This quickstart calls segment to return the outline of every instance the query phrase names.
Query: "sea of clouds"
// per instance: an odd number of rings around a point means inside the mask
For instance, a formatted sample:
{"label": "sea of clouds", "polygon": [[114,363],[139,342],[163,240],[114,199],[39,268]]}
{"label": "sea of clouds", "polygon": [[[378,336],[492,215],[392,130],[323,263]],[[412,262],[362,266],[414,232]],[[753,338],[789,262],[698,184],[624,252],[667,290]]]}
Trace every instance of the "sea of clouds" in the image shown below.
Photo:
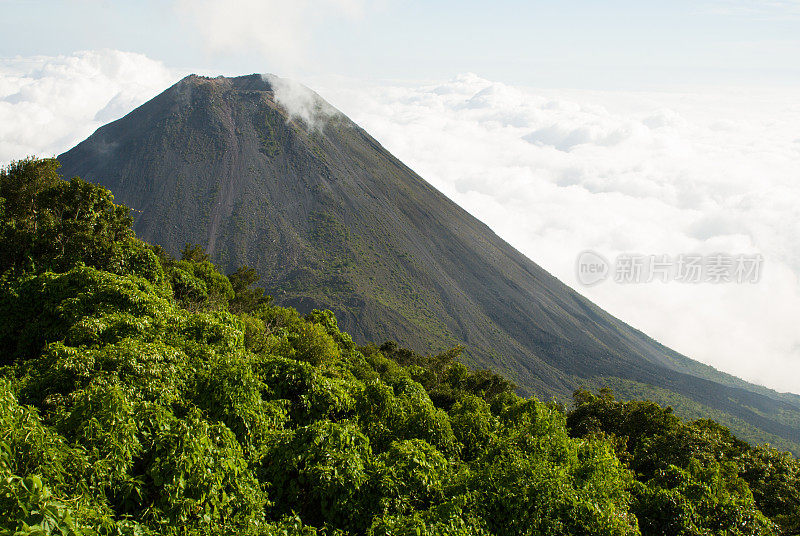
{"label": "sea of clouds", "polygon": [[175,75],[160,62],[140,54],[110,50],[96,50],[60,56],[41,56],[8,58],[0,59],[0,164],[34,154],[53,156],[62,152],[88,136],[98,127],[120,117],[156,95],[175,82]]}
{"label": "sea of clouds", "polygon": [[[332,85],[320,91],[408,165],[533,260],[607,310],[665,344],[693,358],[749,380],[778,389],[800,393],[800,245],[800,89],[713,89],[676,92],[613,92],[517,88],[466,73],[444,83],[423,85]],[[583,250],[593,250],[612,260],[619,255],[742,254],[763,255],[761,279],[757,284],[689,284],[674,282],[623,285],[610,281],[591,287],[581,286],[576,276],[576,259]]]}
{"label": "sea of clouds", "polygon": [[[435,84],[366,83],[341,80],[314,83],[314,89],[367,130],[404,162],[533,260],[612,313],[676,350],[726,371],[773,388],[800,393],[800,246],[800,91],[789,89],[715,89],[653,93],[516,88],[469,74]],[[103,123],[116,119],[161,91],[183,75],[141,55],[104,49],[56,57],[34,57],[0,60],[0,163],[31,154],[54,155],[71,147]],[[589,249],[611,259],[620,254],[742,253],[763,255],[763,270],[758,284],[689,284],[656,282],[624,285],[608,281],[589,288],[579,285],[574,265],[580,252]]]}

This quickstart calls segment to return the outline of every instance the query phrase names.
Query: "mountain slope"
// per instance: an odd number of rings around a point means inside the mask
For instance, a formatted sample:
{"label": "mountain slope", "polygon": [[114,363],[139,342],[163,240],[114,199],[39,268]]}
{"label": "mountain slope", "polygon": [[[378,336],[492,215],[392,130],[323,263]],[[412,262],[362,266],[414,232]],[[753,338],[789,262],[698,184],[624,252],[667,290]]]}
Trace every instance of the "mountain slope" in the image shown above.
{"label": "mountain slope", "polygon": [[[360,341],[379,341],[390,338],[420,351],[438,351],[459,343],[466,346],[465,361],[500,371],[516,381],[523,392],[563,398],[579,385],[613,385],[623,397],[649,390],[688,413],[710,413],[742,435],[800,451],[800,398],[753,386],[681,356],[605,312],[558,281],[416,175],[355,124],[312,93],[278,78],[255,75],[233,78],[187,77],[127,116],[99,129],[91,137],[60,157],[65,176],[78,175],[112,189],[117,200],[135,209],[137,235],[176,253],[188,242],[204,245],[214,260],[229,270],[245,264],[260,272],[264,286],[278,301],[301,309],[328,308],[335,312],[343,328]],[[280,102],[300,103],[304,106],[291,115]]]}

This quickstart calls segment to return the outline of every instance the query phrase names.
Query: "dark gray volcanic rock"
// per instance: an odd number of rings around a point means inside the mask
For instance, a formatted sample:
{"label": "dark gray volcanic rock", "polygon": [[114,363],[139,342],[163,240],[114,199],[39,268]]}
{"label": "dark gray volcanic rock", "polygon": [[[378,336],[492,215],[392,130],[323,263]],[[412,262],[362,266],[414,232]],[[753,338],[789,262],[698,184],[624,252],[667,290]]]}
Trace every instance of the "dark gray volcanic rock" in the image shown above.
{"label": "dark gray volcanic rock", "polygon": [[[118,201],[134,209],[136,234],[176,255],[186,243],[199,243],[228,271],[244,264],[256,268],[266,289],[280,302],[305,311],[315,308],[332,308],[342,327],[362,342],[390,339],[425,353],[463,343],[468,364],[499,370],[512,378],[524,392],[563,398],[578,386],[612,385],[623,396],[647,397],[673,405],[685,415],[715,417],[749,439],[768,440],[795,450],[800,442],[800,398],[754,386],[681,356],[598,308],[529,260],[387,152],[376,140],[316,95],[275,77],[204,78],[193,74],[123,118],[97,130],[91,137],[59,157],[65,177],[77,175],[110,188]],[[290,114],[276,100],[276,89],[305,104],[306,120]]]}

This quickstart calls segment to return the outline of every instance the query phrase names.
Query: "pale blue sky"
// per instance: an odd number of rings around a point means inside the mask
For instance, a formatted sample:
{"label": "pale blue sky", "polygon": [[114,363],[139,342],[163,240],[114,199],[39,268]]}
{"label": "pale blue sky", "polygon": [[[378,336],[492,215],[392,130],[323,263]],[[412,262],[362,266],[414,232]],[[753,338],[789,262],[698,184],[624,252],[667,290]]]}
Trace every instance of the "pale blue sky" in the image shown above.
{"label": "pale blue sky", "polygon": [[[467,70],[495,80],[536,86],[611,89],[635,89],[692,85],[800,85],[800,3],[796,1],[638,1],[506,2],[389,0],[369,4],[355,0],[327,0],[327,8],[317,8],[315,1],[298,2],[309,7],[290,9],[303,16],[325,13],[295,32],[303,50],[302,57],[279,58],[282,52],[247,42],[222,49],[210,46],[206,30],[217,21],[193,18],[191,5],[214,4],[214,0],[198,0],[194,3],[148,0],[133,2],[110,0],[0,0],[0,53],[1,57],[65,54],[84,49],[110,48],[143,53],[173,68],[230,74],[260,71],[295,76],[340,75],[359,78],[442,79]],[[338,17],[329,4],[339,1],[362,5],[357,17]],[[248,18],[247,8],[231,8],[227,11],[235,27],[236,17]]]}

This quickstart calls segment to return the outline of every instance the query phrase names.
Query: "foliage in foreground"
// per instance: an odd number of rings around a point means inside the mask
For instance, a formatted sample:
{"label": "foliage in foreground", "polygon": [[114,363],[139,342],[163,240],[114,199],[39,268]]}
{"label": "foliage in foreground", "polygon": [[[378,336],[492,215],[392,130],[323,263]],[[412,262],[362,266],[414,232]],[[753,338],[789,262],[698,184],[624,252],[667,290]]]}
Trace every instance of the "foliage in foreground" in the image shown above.
{"label": "foliage in foreground", "polygon": [[115,205],[109,191],[77,179],[61,181],[53,160],[27,160],[12,164],[0,174],[0,493],[0,534],[230,534],[513,535],[800,534],[800,465],[795,458],[766,447],[750,447],[710,420],[685,423],[652,402],[618,402],[608,393],[576,392],[574,410],[516,396],[510,383],[489,371],[471,371],[457,361],[458,350],[425,357],[391,343],[358,348],[327,310],[304,315],[275,305],[253,286],[258,277],[244,267],[228,277],[218,272],[199,247],[187,247],[179,261],[133,237],[128,210]]}

